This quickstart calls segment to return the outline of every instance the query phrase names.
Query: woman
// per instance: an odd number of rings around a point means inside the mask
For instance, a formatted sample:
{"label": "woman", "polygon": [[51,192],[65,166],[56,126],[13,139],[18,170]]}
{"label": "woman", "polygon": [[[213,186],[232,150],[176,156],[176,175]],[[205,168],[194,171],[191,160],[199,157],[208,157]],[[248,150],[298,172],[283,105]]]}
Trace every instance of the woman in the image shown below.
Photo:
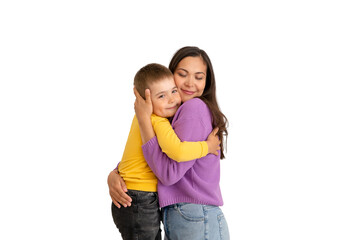
{"label": "woman", "polygon": [[[170,159],[161,151],[151,125],[150,118],[152,111],[152,105],[147,96],[145,101],[137,96],[135,107],[137,116],[140,126],[141,134],[144,144],[142,148],[147,162],[158,178],[158,191],[160,206],[163,211],[163,222],[167,239],[229,239],[227,224],[222,212],[218,206],[224,205],[219,185],[220,173],[220,158],[224,159],[223,148],[223,138],[227,133],[225,116],[221,113],[216,100],[216,90],[214,74],[210,59],[204,51],[196,47],[184,47],[176,52],[170,63],[169,68],[174,74],[175,81],[183,103],[172,120],[172,125],[176,133],[182,141],[198,141],[205,140],[215,126],[219,128],[218,135],[221,141],[221,156],[209,155],[186,163],[178,163]],[[110,173],[109,179],[110,194],[113,200],[117,201],[126,206],[130,200],[118,186],[121,181],[115,173]],[[117,184],[116,191],[113,184]]]}

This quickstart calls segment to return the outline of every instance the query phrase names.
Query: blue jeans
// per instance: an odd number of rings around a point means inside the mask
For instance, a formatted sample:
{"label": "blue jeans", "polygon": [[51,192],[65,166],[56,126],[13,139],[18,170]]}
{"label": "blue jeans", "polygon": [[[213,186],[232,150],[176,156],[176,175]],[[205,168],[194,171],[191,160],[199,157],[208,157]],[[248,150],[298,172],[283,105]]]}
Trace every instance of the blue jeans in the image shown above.
{"label": "blue jeans", "polygon": [[164,239],[173,240],[182,240],[186,239],[197,240],[229,240],[229,232],[226,220],[220,208],[216,206],[204,205],[185,203],[179,203],[162,208],[163,214],[163,221],[166,238]]}

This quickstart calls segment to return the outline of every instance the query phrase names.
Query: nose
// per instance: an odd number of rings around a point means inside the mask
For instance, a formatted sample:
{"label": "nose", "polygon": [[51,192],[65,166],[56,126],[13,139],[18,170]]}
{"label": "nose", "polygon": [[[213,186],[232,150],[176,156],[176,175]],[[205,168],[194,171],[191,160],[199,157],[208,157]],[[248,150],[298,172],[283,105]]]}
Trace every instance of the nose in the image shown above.
{"label": "nose", "polygon": [[171,95],[170,94],[168,102],[170,103],[174,102],[174,97]]}
{"label": "nose", "polygon": [[193,86],[195,78],[194,80],[194,76],[190,75],[188,75],[186,79],[185,84],[186,86],[191,87]]}

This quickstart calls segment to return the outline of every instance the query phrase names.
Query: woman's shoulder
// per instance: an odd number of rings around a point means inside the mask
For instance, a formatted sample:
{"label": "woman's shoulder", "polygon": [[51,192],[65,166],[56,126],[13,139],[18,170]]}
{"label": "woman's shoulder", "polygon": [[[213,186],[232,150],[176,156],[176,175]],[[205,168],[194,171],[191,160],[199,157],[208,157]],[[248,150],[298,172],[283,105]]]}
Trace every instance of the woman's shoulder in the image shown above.
{"label": "woman's shoulder", "polygon": [[196,98],[191,99],[183,103],[182,106],[185,108],[197,108],[199,109],[204,108],[208,108],[205,102],[199,98],[196,97]]}
{"label": "woman's shoulder", "polygon": [[178,110],[177,113],[183,115],[189,116],[193,116],[210,117],[211,115],[208,107],[204,101],[199,98],[193,98],[183,103]]}

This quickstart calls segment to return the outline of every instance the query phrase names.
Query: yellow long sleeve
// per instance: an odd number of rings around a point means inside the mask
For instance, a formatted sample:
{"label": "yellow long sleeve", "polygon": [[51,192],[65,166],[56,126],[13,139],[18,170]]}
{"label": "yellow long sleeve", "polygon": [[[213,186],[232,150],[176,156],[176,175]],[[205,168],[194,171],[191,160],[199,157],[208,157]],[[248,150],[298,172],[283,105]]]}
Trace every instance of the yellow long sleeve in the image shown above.
{"label": "yellow long sleeve", "polygon": [[123,154],[122,159],[118,166],[118,170],[121,176],[124,180],[128,189],[134,190],[156,192],[157,190],[157,179],[145,160],[141,147],[142,143],[138,121],[135,115],[134,116],[129,133],[128,137]]}
{"label": "yellow long sleeve", "polygon": [[195,142],[191,142],[181,141],[176,134],[173,129],[168,119],[157,116],[153,114],[151,118],[153,127],[157,137],[158,142],[163,152],[170,158],[178,162],[190,161],[199,158],[206,156],[208,153],[208,146],[205,141]]}

